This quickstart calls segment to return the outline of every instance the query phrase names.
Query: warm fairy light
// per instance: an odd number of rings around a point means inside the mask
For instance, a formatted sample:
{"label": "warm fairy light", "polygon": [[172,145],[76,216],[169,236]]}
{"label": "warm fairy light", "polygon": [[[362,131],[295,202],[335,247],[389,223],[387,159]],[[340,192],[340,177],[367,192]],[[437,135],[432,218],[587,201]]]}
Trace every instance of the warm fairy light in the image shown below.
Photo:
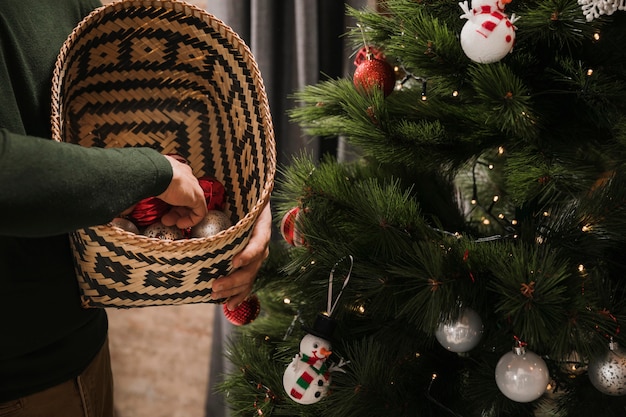
{"label": "warm fairy light", "polygon": [[518,221],[517,223],[517,219],[516,221],[515,219],[511,221],[512,226],[513,225],[517,225]]}
{"label": "warm fairy light", "polygon": [[504,150],[505,151],[503,146],[500,146],[498,149],[498,154],[500,155],[504,154]]}
{"label": "warm fairy light", "polygon": [[418,352],[416,352],[415,355],[416,358],[420,358],[421,356],[422,355]]}
{"label": "warm fairy light", "polygon": [[476,205],[477,204],[477,200],[476,199],[472,199],[471,202],[472,205]]}
{"label": "warm fairy light", "polygon": [[427,100],[427,96],[424,94],[422,94],[421,99],[422,101],[426,101]]}
{"label": "warm fairy light", "polygon": [[595,41],[599,41],[600,39],[600,34],[596,32],[595,34],[594,32],[593,38]]}
{"label": "warm fairy light", "polygon": [[590,232],[592,230],[592,226],[589,224],[585,225],[584,225],[581,230],[584,232]]}
{"label": "warm fairy light", "polygon": [[545,211],[544,210],[543,215],[544,217],[548,217],[550,216],[549,212]]}
{"label": "warm fairy light", "polygon": [[504,219],[505,217],[506,216],[502,213],[501,212],[498,216],[499,219]]}
{"label": "warm fairy light", "polygon": [[581,263],[578,267],[578,271],[581,273],[584,273],[585,271],[585,266],[582,264]]}
{"label": "warm fairy light", "polygon": [[359,305],[357,308],[357,312],[361,314],[364,314],[365,312],[365,307],[363,305]]}
{"label": "warm fairy light", "polygon": [[459,93],[456,89],[454,92],[453,90],[452,96],[454,97],[458,97]]}
{"label": "warm fairy light", "polygon": [[482,222],[484,225],[488,225],[490,224],[490,220],[486,218],[485,217],[482,221]]}
{"label": "warm fairy light", "polygon": [[437,378],[437,374],[435,373],[433,373],[431,379],[434,380]]}
{"label": "warm fairy light", "polygon": [[489,170],[493,170],[494,169],[494,165],[493,164],[489,164],[488,167]]}
{"label": "warm fairy light", "polygon": [[292,301],[288,298],[284,298],[283,302],[285,303],[283,304],[290,304],[291,302]]}
{"label": "warm fairy light", "polygon": [[587,76],[591,76],[593,73],[593,69],[588,69],[587,72]]}
{"label": "warm fairy light", "polygon": [[493,198],[493,202],[498,202],[499,200],[499,196],[497,195],[496,194]]}
{"label": "warm fairy light", "polygon": [[396,73],[400,71],[398,70],[400,70],[398,66],[394,66],[394,72],[396,72]]}

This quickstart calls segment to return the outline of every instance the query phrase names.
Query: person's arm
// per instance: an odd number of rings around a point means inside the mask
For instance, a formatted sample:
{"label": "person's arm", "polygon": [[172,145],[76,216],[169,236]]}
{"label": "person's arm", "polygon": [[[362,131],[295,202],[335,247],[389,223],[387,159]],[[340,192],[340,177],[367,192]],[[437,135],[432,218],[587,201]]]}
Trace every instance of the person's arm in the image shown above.
{"label": "person's arm", "polygon": [[242,303],[251,293],[256,276],[263,262],[267,257],[269,253],[269,246],[271,235],[272,218],[270,205],[269,202],[259,216],[252,232],[251,237],[246,247],[233,258],[233,267],[236,269],[228,276],[217,279],[212,286],[213,291],[212,296],[213,300],[226,299],[227,308],[232,311]]}
{"label": "person's arm", "polygon": [[169,203],[184,208],[178,209],[167,218],[168,223],[186,227],[204,217],[202,190],[188,167],[149,148],[129,148],[113,149],[91,148],[10,133],[0,128],[0,235],[31,237],[65,233],[82,227],[105,223],[129,207],[146,197],[159,196]]}

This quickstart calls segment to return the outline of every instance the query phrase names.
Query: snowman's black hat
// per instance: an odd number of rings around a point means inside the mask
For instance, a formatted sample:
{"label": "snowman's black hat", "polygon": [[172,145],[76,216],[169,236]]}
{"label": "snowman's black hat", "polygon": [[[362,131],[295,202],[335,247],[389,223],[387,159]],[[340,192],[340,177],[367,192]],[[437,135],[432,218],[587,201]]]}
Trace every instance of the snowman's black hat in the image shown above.
{"label": "snowman's black hat", "polygon": [[313,327],[309,327],[303,326],[303,329],[308,333],[332,342],[334,339],[333,334],[335,329],[337,325],[337,321],[328,315],[324,313],[319,313],[316,317]]}

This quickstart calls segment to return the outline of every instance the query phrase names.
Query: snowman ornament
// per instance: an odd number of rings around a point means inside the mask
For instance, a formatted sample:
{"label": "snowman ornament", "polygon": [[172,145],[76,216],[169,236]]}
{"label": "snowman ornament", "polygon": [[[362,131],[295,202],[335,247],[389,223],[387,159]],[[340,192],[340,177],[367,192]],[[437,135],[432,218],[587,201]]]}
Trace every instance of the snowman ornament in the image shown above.
{"label": "snowman ornament", "polygon": [[332,353],[332,346],[333,334],[337,323],[331,316],[348,282],[352,270],[353,258],[349,255],[350,267],[339,294],[331,306],[333,276],[337,263],[331,271],[329,279],[328,300],[327,312],[318,314],[312,328],[304,328],[306,334],[300,341],[299,350],[285,370],[283,376],[283,386],[285,391],[293,401],[305,405],[316,403],[327,395],[331,381],[331,373],[338,371],[345,372],[342,367],[348,363],[341,358],[338,363],[331,363],[329,359]]}
{"label": "snowman ornament", "polygon": [[326,363],[332,352],[330,336],[334,324],[328,316],[319,315],[315,325],[301,340],[298,353],[286,369],[283,376],[283,385],[286,392],[292,399],[298,403],[307,405],[312,404],[322,399],[327,394],[331,379],[331,367]]}
{"label": "snowman ornament", "polygon": [[504,7],[512,0],[472,0],[472,7],[470,8],[467,0],[458,3],[464,13],[460,18],[468,20],[464,25],[461,31],[460,38],[461,46],[464,52],[472,61],[485,64],[499,61],[512,51],[514,45],[516,28],[513,24],[519,19],[513,13],[510,18],[504,13]]}

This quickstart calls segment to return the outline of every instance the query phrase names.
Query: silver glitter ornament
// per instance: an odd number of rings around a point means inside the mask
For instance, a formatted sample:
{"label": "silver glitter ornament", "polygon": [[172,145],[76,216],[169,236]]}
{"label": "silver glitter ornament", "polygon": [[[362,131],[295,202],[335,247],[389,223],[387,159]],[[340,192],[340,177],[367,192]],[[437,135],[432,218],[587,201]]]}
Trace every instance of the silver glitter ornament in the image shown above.
{"label": "silver glitter ornament", "polygon": [[219,210],[210,210],[205,218],[191,228],[190,235],[193,238],[198,238],[209,237],[217,234],[222,231],[227,229],[233,225],[226,213]]}
{"label": "silver glitter ornament", "polygon": [[164,240],[177,240],[184,238],[183,233],[180,229],[175,226],[165,226],[160,222],[156,222],[146,227],[143,233],[144,235],[152,238],[156,238]]}
{"label": "silver glitter ornament", "polygon": [[481,318],[475,311],[470,308],[464,308],[459,316],[456,320],[446,320],[441,323],[435,333],[437,340],[443,347],[452,352],[463,353],[468,352],[478,345],[483,333],[483,324]]}
{"label": "silver glitter ornament", "polygon": [[619,347],[618,343],[614,342],[610,342],[608,351],[604,354],[590,360],[588,367],[588,377],[593,386],[599,391],[605,394],[613,396],[621,396],[626,394],[626,351]]}

